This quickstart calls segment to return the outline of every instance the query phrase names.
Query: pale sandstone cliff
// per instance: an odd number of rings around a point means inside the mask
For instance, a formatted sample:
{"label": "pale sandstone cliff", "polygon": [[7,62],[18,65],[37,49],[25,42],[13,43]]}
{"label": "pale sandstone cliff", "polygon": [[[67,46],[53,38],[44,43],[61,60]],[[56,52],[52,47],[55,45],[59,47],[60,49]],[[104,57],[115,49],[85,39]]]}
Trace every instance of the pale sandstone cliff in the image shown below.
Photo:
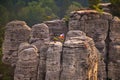
{"label": "pale sandstone cliff", "polygon": [[[35,25],[30,29],[26,24],[25,22],[21,21],[13,21],[9,23],[6,25],[5,38],[3,45],[3,62],[9,64],[13,66],[15,66],[14,79],[15,80],[104,80],[108,79],[115,80],[119,80],[120,66],[120,21],[117,17],[113,17],[111,14],[105,13],[100,13],[93,10],[81,10],[83,11],[79,11],[73,12],[71,13],[68,26],[66,26],[64,21],[53,21]],[[57,34],[57,32],[56,28],[58,23],[58,27],[59,26],[63,25],[65,27],[59,27],[60,31],[58,34],[62,33],[67,33],[66,38],[65,36],[65,41],[63,44],[59,42],[52,42],[51,43],[49,34],[53,31],[48,32],[50,31],[48,30],[55,29],[56,31],[52,33]],[[64,30],[64,28],[66,29],[68,30]],[[69,30],[69,32],[66,31]]]}

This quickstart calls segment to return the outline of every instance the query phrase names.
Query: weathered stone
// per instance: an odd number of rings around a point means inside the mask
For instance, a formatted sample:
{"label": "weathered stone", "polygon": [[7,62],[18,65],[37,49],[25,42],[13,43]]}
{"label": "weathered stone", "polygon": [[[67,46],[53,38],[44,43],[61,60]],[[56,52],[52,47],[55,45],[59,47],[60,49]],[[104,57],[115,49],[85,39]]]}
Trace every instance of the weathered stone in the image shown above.
{"label": "weathered stone", "polygon": [[104,12],[101,14],[99,14],[101,19],[108,20],[112,20],[113,18],[113,16],[109,13]]}
{"label": "weathered stone", "polygon": [[46,69],[46,54],[49,44],[49,29],[47,25],[43,23],[39,24],[37,24],[33,26],[32,27],[32,31],[31,35],[30,44],[35,45],[37,47],[39,56],[39,60],[38,73],[37,80],[44,80],[45,79]]}
{"label": "weathered stone", "polygon": [[88,36],[92,38],[93,38],[93,39],[95,42],[96,47],[98,48],[103,55],[105,55],[104,48],[105,50],[105,40],[107,36],[108,26],[108,21],[107,20],[103,20],[99,19],[97,20],[90,20],[85,22],[85,31]]}
{"label": "weathered stone", "polygon": [[[100,13],[96,11],[92,10],[82,10],[80,11],[75,11],[71,13],[69,21],[69,30],[70,30],[67,35],[67,38],[65,35],[65,41],[63,46],[63,48],[61,43],[59,42],[53,42],[49,43],[49,38],[51,34],[58,35],[62,33],[66,33],[68,28],[66,26],[64,21],[60,20],[49,21],[45,22],[47,24],[41,23],[43,24],[37,24],[32,27],[32,32],[31,30],[26,24],[25,22],[21,21],[13,21],[9,23],[6,25],[5,38],[3,45],[3,59],[2,59],[4,63],[8,63],[12,65],[16,65],[14,75],[14,79],[17,80],[104,80],[108,79],[113,80],[119,80],[120,68],[119,70],[120,64],[120,19],[116,17],[113,18],[111,14],[103,12],[104,13]],[[95,41],[95,45],[93,41],[93,39]],[[50,33],[49,35],[49,31],[50,29]],[[31,36],[30,34],[31,31]],[[29,43],[24,43],[27,42]],[[19,51],[18,49],[19,46]],[[96,50],[98,49],[99,51]]]}
{"label": "weathered stone", "polygon": [[98,58],[97,53],[98,55],[98,51],[95,47],[93,40],[85,35],[86,34],[81,31],[77,30],[72,30],[68,32],[66,38],[63,49],[62,60],[62,70],[60,80],[97,80],[97,76],[98,62]]}
{"label": "weathered stone", "polygon": [[108,78],[112,80],[119,80],[120,78],[119,73],[120,75],[120,19],[119,19],[115,17],[111,23],[110,30],[110,36],[111,42],[109,48],[109,52],[108,59],[109,57],[108,64]]}
{"label": "weathered stone", "polygon": [[37,80],[37,75],[38,61],[38,55],[37,51],[38,51],[36,47],[33,45],[31,45],[27,43],[21,43],[20,48],[19,46],[18,57],[18,61],[17,61],[15,70],[14,75],[14,80]]}
{"label": "weathered stone", "polygon": [[96,11],[92,10],[80,10],[82,11],[77,11],[73,13],[74,16],[74,13],[78,14],[82,17],[78,20],[70,19],[69,24],[69,30],[80,30],[85,32],[87,36],[91,37],[95,41],[95,45],[100,52],[101,52],[100,56],[103,58],[99,60],[102,60],[99,63],[99,69],[101,70],[97,70],[100,72],[98,72],[98,76],[100,79],[98,80],[106,79],[106,72],[105,68],[106,68],[105,64],[103,60],[107,59],[106,58],[106,45],[105,41],[108,35],[108,31],[110,24],[109,26],[109,21],[112,20],[112,15],[108,13],[102,12],[104,13],[100,13]]}
{"label": "weathered stone", "polygon": [[46,65],[46,76],[45,80],[59,80],[60,76],[60,72],[61,68],[60,70],[61,64],[61,57],[62,47],[62,43],[58,42],[51,42],[49,48],[47,52]]}
{"label": "weathered stone", "polygon": [[[101,14],[96,11],[92,10],[87,10],[89,11],[84,10],[82,11],[78,11],[74,13],[81,15],[79,16],[83,16],[78,20],[74,20],[70,19],[69,24],[69,30],[79,30],[83,31],[90,37],[94,39],[96,47],[100,50],[100,52],[104,54],[105,42],[104,42],[106,38],[108,29],[109,24],[108,26],[108,20],[106,19],[110,19],[108,18],[112,19],[112,16],[110,14],[104,13]],[[108,16],[105,20],[104,17],[105,17]]]}
{"label": "weathered stone", "polygon": [[98,70],[97,74],[98,72],[98,80],[106,80],[107,75],[106,68],[106,62],[105,64],[104,59],[101,55],[101,53],[97,55],[99,55],[99,57]]}
{"label": "weathered stone", "polygon": [[18,53],[17,53],[19,45],[20,45],[20,43],[24,42],[28,42],[28,40],[30,36],[31,29],[28,27],[24,21],[11,21],[13,22],[9,22],[6,26],[5,28],[6,28],[5,32],[5,36],[3,44],[3,52],[4,56],[3,54],[3,59],[2,59],[4,63],[9,63],[7,64],[15,65],[16,61],[17,61]]}

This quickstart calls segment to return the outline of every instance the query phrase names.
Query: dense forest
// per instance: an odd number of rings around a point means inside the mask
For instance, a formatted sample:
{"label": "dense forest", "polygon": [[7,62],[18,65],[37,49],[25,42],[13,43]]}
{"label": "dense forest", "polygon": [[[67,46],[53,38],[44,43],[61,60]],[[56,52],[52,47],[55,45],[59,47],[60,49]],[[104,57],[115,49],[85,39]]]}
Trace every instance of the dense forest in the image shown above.
{"label": "dense forest", "polygon": [[[87,0],[0,0],[0,13],[3,13],[0,16],[0,24],[5,23],[12,20],[23,20],[27,22],[30,26],[36,23],[37,23],[47,20],[56,19],[64,17],[65,14],[73,10],[76,10],[82,7],[83,6],[87,6],[88,4]],[[81,5],[82,4],[84,5]]]}
{"label": "dense forest", "polygon": [[16,20],[23,20],[28,23],[29,26],[32,26],[34,24],[43,22],[43,21],[56,19],[67,18],[68,15],[71,11],[78,10],[86,8],[96,8],[93,6],[96,6],[99,8],[98,4],[101,2],[110,2],[112,3],[111,7],[112,13],[113,15],[118,16],[120,17],[120,0],[0,0],[0,76],[3,76],[3,80],[11,80],[11,75],[10,70],[12,69],[6,66],[6,65],[2,63],[1,59],[2,55],[2,45],[4,33],[4,28],[5,24],[9,22],[9,21]]}

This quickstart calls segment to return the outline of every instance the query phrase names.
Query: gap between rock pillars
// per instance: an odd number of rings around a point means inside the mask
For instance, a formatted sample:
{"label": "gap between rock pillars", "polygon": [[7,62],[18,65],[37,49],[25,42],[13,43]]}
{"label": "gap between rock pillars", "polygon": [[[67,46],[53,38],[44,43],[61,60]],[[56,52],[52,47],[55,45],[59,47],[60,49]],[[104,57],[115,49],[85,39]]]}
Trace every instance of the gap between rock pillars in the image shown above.
{"label": "gap between rock pillars", "polygon": [[[62,44],[62,49],[60,57],[60,69],[59,80],[61,80],[61,75],[63,70],[62,67],[63,62],[62,64],[63,60],[63,48],[64,48]],[[63,42],[63,44],[64,44],[64,43]]]}
{"label": "gap between rock pillars", "polygon": [[105,40],[105,50],[106,48],[105,57],[105,64],[106,76],[106,80],[112,80],[110,79],[109,79],[108,74],[109,68],[108,70],[109,59],[109,55],[110,45],[111,39],[110,38],[110,34],[111,30],[110,29],[110,24],[111,22],[112,21],[108,20],[108,27],[107,36]]}

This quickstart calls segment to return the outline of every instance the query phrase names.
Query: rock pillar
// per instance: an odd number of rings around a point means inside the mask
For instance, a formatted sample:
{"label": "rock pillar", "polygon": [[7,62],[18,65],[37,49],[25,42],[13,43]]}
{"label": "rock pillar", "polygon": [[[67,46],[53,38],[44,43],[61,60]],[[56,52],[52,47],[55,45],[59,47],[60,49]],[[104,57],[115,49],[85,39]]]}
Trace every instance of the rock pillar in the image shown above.
{"label": "rock pillar", "polygon": [[91,38],[87,37],[85,33],[81,31],[77,30],[72,30],[67,33],[66,38],[63,49],[62,60],[62,68],[60,80],[97,80],[97,76],[98,62],[98,50],[97,50],[93,41]]}
{"label": "rock pillar", "polygon": [[18,55],[18,48],[20,44],[20,43],[24,42],[28,42],[29,38],[30,38],[30,34],[31,30],[26,24],[24,21],[14,21],[10,22],[6,25],[5,30],[6,28],[5,32],[5,36],[3,44],[3,59],[2,57],[3,62],[11,65],[14,66],[16,63]]}

